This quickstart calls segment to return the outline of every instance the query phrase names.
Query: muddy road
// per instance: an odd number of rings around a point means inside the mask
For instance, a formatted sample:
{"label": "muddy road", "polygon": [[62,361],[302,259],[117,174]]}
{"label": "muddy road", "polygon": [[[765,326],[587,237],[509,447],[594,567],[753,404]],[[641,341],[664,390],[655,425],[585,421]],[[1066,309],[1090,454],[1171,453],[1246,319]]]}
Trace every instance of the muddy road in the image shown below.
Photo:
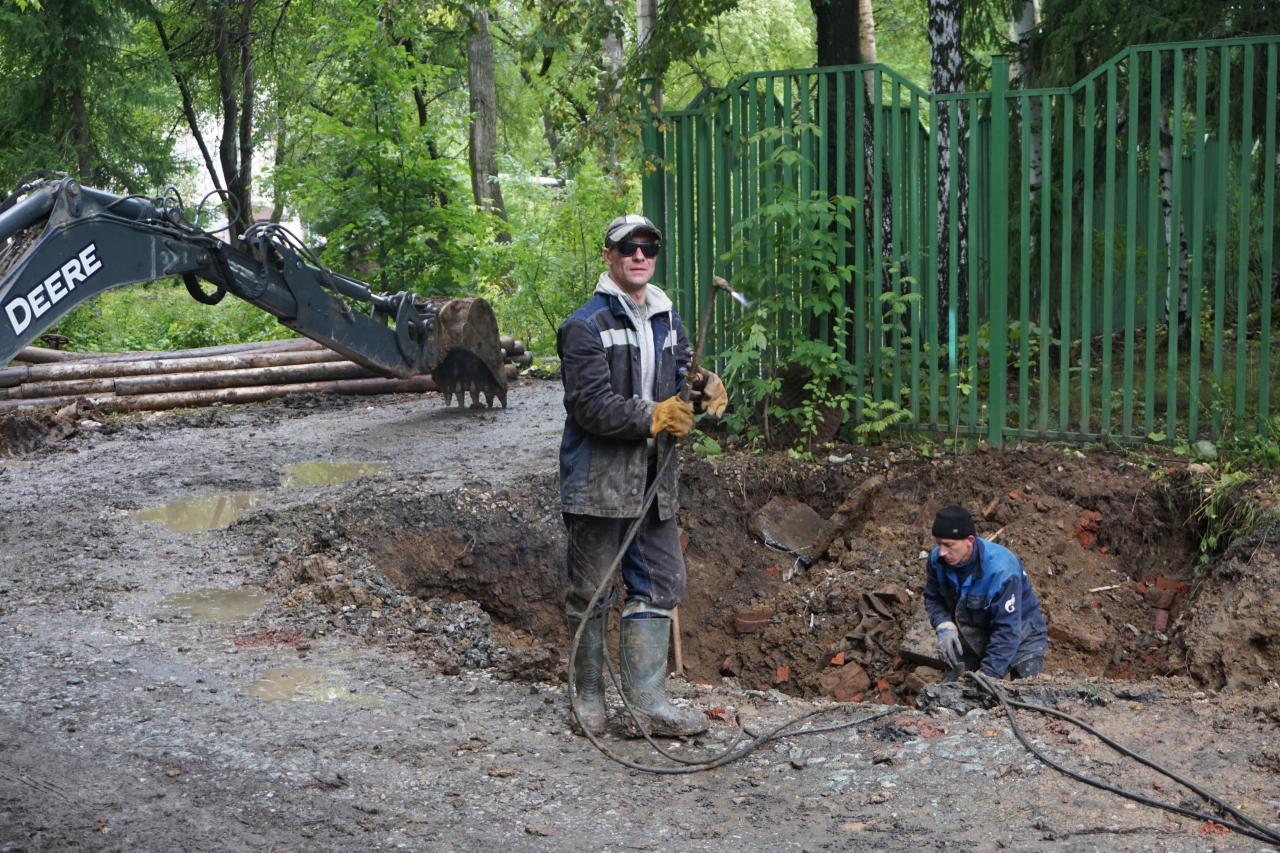
{"label": "muddy road", "polygon": [[[708,773],[656,777],[623,769],[568,732],[563,685],[565,634],[558,615],[561,530],[554,483],[562,413],[558,384],[530,380],[513,386],[508,411],[447,410],[437,396],[304,400],[97,422],[82,411],[0,424],[0,850],[328,849],[875,850],[891,849],[1258,850],[1265,844],[1090,789],[1043,766],[1019,745],[1000,711],[921,707],[931,674],[895,655],[919,607],[921,521],[944,484],[968,483],[961,497],[984,513],[979,532],[1000,534],[1025,559],[1057,632],[1047,676],[1029,683],[1030,699],[1051,702],[1203,785],[1257,820],[1280,826],[1280,685],[1276,680],[1280,552],[1264,538],[1225,557],[1194,601],[1177,584],[1190,578],[1186,533],[1147,471],[1120,461],[1029,449],[923,460],[851,453],[814,466],[743,456],[688,461],[682,523],[689,533],[690,593],[682,612],[689,679],[673,679],[676,695],[709,713],[712,732],[675,750],[690,758],[727,746],[738,733],[823,707],[822,723],[854,720],[897,702],[891,714],[859,727],[768,744],[745,759]],[[813,566],[799,566],[750,535],[751,517],[773,496],[804,502],[826,519],[858,484],[879,473],[886,484]],[[1023,729],[1059,761],[1148,797],[1204,808],[1188,791],[1057,721],[1020,714]],[[856,664],[867,678],[856,704],[827,698]],[[611,748],[642,762],[657,761],[644,743],[609,737]],[[855,629],[878,612],[875,635]]]}

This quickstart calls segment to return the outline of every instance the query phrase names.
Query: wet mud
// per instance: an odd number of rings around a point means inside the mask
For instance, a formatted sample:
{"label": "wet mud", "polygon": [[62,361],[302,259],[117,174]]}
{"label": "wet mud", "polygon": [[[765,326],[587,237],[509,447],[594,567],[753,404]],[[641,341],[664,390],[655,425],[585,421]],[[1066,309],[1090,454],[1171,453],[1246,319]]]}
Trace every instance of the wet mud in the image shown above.
{"label": "wet mud", "polygon": [[[548,849],[892,849],[950,845],[966,849],[1253,850],[1259,843],[1086,788],[1042,766],[1020,747],[997,710],[912,709],[939,674],[912,656],[931,513],[943,503],[965,503],[988,535],[1020,554],[1043,603],[1052,638],[1042,695],[1273,824],[1280,820],[1280,683],[1280,545],[1263,534],[1243,538],[1199,576],[1193,570],[1199,547],[1178,496],[1186,464],[1032,446],[954,456],[840,448],[821,463],[739,453],[684,460],[681,525],[688,537],[689,593],[680,609],[685,677],[671,679],[678,701],[704,709],[713,724],[707,737],[675,748],[687,756],[728,745],[739,730],[822,707],[841,720],[894,704],[894,713],[865,727],[770,744],[747,759],[705,775],[665,777],[629,773],[568,732],[563,689],[565,634],[560,608],[563,535],[554,480],[562,414],[558,384],[526,380],[512,387],[508,411],[446,409],[435,395],[351,401],[319,397],[162,416],[98,419],[90,412],[45,413],[0,421],[0,849]],[[1188,793],[1045,717],[1019,720],[1054,755],[1140,792],[1178,802]],[[751,535],[755,514],[774,497],[805,504],[829,524],[823,550],[809,565]],[[194,500],[224,506],[213,524],[175,525],[142,514]],[[611,739],[612,747],[645,761],[657,759],[644,744]],[[227,495],[255,495],[232,516]]]}

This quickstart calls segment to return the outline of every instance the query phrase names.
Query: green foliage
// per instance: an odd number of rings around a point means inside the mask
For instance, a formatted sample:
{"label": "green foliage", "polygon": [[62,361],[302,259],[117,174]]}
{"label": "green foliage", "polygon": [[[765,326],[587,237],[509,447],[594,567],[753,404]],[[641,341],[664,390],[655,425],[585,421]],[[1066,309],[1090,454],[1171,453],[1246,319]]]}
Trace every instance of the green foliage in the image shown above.
{"label": "green foliage", "polygon": [[679,106],[687,103],[705,87],[722,87],[745,74],[765,69],[800,68],[812,66],[815,61],[814,23],[808,0],[739,0],[734,6],[707,22],[697,51],[687,51],[669,65],[663,78],[666,102],[669,106]]}
{"label": "green foliage", "polygon": [[637,185],[615,181],[594,164],[585,163],[580,171],[562,187],[549,187],[525,181],[511,181],[504,187],[514,237],[509,244],[492,244],[483,251],[480,276],[486,284],[484,293],[492,300],[503,332],[523,339],[534,352],[550,353],[555,351],[555,334],[561,322],[591,295],[603,266],[601,258],[604,228],[617,215],[639,209]]}
{"label": "green foliage", "polygon": [[1233,461],[1235,465],[1271,467],[1280,466],[1280,415],[1270,417],[1259,429],[1255,429],[1253,423],[1249,423],[1247,429],[1232,428],[1233,424],[1228,421],[1222,448],[1223,457]]}
{"label": "green foliage", "polygon": [[1192,486],[1199,490],[1199,496],[1187,523],[1199,533],[1199,555],[1197,561],[1197,579],[1214,558],[1224,552],[1235,538],[1261,527],[1273,526],[1280,521],[1273,504],[1269,507],[1258,500],[1254,490],[1260,483],[1253,475],[1243,470],[1224,465],[1206,480],[1193,479]]}
{"label": "green foliage", "polygon": [[62,0],[42,5],[32,2],[0,3],[0,187],[9,188],[22,176],[37,169],[66,171],[89,185],[140,191],[164,182],[181,169],[174,155],[174,141],[171,134],[172,114],[162,96],[168,84],[163,67],[138,61],[130,53],[137,28],[146,22],[147,4],[134,0],[109,4],[92,0]]}
{"label": "green foliage", "polygon": [[704,458],[714,458],[723,454],[723,449],[719,442],[709,435],[695,429],[693,440],[693,450],[700,456]]}
{"label": "green foliage", "polygon": [[[919,364],[912,364],[906,320],[914,309],[918,313],[922,300],[920,293],[884,291],[880,294],[881,314],[877,321],[868,320],[867,331],[869,338],[881,340],[881,375],[871,379],[884,389],[890,391],[877,401],[874,394],[863,391],[859,399],[858,421],[853,431],[861,443],[878,443],[892,427],[910,420],[911,413],[906,404],[910,393],[909,385],[894,386],[894,374],[892,366],[895,362],[906,364],[908,382],[914,371],[917,383],[924,384]],[[912,277],[903,277],[902,286],[909,289],[913,281]],[[896,277],[896,271],[891,270],[890,275]],[[898,342],[896,350],[893,342]]]}
{"label": "green foliage", "polygon": [[383,290],[457,295],[473,289],[475,253],[490,241],[490,220],[472,205],[465,175],[456,160],[435,156],[432,134],[459,129],[462,112],[443,112],[429,135],[420,125],[412,94],[415,86],[429,91],[444,84],[450,70],[417,62],[373,16],[358,15],[347,21],[326,20],[315,36],[327,46],[326,102],[323,109],[306,110],[294,119],[295,150],[274,176],[310,229],[324,238],[322,260]]}
{"label": "green foliage", "polygon": [[[817,191],[805,197],[784,181],[780,193],[734,227],[734,243],[725,260],[733,264],[737,283],[754,298],[752,311],[746,315],[742,345],[720,354],[726,363],[725,373],[740,402],[728,425],[753,437],[766,437],[780,429],[797,434],[796,447],[807,453],[828,417],[846,417],[853,399],[854,366],[843,356],[852,316],[844,297],[854,269],[847,261],[848,246],[836,229],[850,230],[855,199],[845,196],[827,197]],[[807,125],[763,130],[752,141],[770,146],[771,152],[761,170],[813,169],[813,164],[802,155],[797,144],[801,134],[821,135],[817,126]],[[777,400],[782,383],[779,372],[785,365],[804,380],[804,393],[798,406],[784,409]],[[812,325],[778,321],[793,311],[801,298]],[[776,280],[800,283],[793,294],[765,284]],[[782,329],[779,337],[770,337],[765,329]]]}
{"label": "green foliage", "polygon": [[67,348],[74,351],[101,352],[183,349],[234,343],[295,337],[293,333],[265,312],[236,298],[227,298],[215,306],[206,306],[192,300],[180,282],[170,281],[156,284],[115,289],[77,307],[59,321],[54,331],[69,338]]}

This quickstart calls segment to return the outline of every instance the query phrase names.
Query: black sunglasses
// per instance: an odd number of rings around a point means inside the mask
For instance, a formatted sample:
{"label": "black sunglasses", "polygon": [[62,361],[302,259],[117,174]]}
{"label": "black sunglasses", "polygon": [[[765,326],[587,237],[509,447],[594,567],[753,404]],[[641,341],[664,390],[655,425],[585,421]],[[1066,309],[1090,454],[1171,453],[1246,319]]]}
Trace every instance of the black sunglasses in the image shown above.
{"label": "black sunglasses", "polygon": [[656,258],[661,249],[660,243],[639,242],[628,240],[615,244],[614,249],[625,257],[631,257],[638,248],[642,252],[645,258],[650,259]]}

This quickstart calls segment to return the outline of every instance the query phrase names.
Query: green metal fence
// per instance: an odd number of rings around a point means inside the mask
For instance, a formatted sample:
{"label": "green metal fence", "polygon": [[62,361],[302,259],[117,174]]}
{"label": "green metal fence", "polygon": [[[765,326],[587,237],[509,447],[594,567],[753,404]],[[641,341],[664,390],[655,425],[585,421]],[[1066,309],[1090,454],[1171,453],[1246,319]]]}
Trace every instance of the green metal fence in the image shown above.
{"label": "green metal fence", "polygon": [[[1017,436],[1068,438],[1220,437],[1228,428],[1263,426],[1273,414],[1268,385],[1280,376],[1272,342],[1277,337],[1276,199],[1279,36],[1131,47],[1068,88],[1010,89],[1008,61],[994,59],[992,91],[941,95],[923,91],[881,65],[755,73],[699,97],[684,110],[656,113],[645,133],[644,209],[668,234],[658,273],[688,317],[698,310],[712,275],[754,271],[756,295],[773,294],[789,305],[772,330],[830,336],[830,319],[817,316],[813,269],[776,251],[779,224],[751,231],[781,199],[857,198],[853,217],[810,224],[834,234],[855,270],[843,293],[851,322],[839,343],[857,368],[858,397],[897,400],[916,428],[982,434],[995,443]],[[725,302],[716,306],[710,351],[723,353],[740,344],[739,308]],[[887,322],[882,307],[885,292],[911,297],[903,323]]]}

